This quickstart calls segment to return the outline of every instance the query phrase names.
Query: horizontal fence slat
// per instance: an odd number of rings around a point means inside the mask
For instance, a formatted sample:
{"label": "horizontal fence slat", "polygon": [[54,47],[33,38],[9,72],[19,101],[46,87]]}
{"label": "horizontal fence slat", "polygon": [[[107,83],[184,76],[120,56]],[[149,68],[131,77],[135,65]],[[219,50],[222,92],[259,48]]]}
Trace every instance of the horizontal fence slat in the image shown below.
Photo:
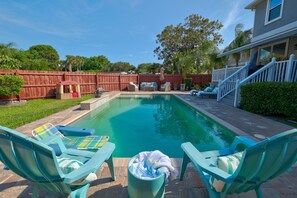
{"label": "horizontal fence slat", "polygon": [[[159,86],[166,82],[170,82],[173,89],[174,82],[182,83],[182,75],[178,75],[164,74],[164,80],[160,82],[160,75],[150,74],[129,74],[107,73],[83,72],[75,72],[53,71],[22,70],[0,70],[0,75],[10,74],[19,76],[23,78],[25,82],[22,90],[19,96],[20,99],[30,99],[51,98],[55,97],[56,88],[56,84],[62,81],[69,80],[75,81],[79,83],[81,87],[81,94],[93,94],[98,87],[102,87],[106,91],[123,91],[128,90],[128,86],[130,82],[132,82],[138,85],[143,82],[156,82]],[[205,85],[211,81],[211,74],[187,74],[187,78],[192,78],[192,83],[200,85]],[[15,99],[17,97],[12,97]]]}

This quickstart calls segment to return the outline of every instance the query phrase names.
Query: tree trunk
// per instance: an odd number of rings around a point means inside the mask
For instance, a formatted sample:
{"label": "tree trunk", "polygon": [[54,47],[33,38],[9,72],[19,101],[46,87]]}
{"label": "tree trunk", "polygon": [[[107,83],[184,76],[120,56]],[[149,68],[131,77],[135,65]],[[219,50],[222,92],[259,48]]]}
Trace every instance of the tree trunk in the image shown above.
{"label": "tree trunk", "polygon": [[72,63],[69,63],[68,66],[69,72],[72,72]]}
{"label": "tree trunk", "polygon": [[239,63],[240,59],[238,58],[236,58],[235,62],[236,60],[236,67],[240,66],[239,65]]}
{"label": "tree trunk", "polygon": [[200,67],[200,63],[199,59],[196,63],[196,73],[199,74],[200,70],[199,72]]}

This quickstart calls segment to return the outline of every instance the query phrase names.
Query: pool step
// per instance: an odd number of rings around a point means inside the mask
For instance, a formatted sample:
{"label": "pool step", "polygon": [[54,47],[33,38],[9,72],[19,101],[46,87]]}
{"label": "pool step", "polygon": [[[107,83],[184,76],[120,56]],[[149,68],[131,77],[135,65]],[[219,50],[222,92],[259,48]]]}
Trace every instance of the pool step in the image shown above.
{"label": "pool step", "polygon": [[109,101],[109,95],[105,95],[98,98],[92,98],[88,100],[84,101],[80,103],[81,110],[92,110],[100,106],[108,101]]}

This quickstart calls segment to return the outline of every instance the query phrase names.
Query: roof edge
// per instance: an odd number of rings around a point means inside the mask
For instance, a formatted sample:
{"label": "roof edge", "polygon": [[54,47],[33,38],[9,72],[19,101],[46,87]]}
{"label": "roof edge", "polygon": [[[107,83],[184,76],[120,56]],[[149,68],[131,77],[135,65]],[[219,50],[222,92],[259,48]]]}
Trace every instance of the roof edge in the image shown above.
{"label": "roof edge", "polygon": [[255,0],[249,4],[245,7],[245,9],[249,9],[254,10],[258,4],[262,2],[264,0]]}

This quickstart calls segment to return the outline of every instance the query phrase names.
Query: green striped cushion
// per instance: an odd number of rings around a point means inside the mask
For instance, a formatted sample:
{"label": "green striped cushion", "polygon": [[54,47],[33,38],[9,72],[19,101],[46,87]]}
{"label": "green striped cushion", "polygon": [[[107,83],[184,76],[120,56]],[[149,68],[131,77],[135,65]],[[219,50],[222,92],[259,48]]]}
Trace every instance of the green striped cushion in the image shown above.
{"label": "green striped cushion", "polygon": [[47,123],[43,125],[37,128],[36,128],[32,131],[32,135],[38,140],[42,140],[47,138],[53,135],[59,135],[63,140],[64,136],[54,125],[50,123]]}
{"label": "green striped cushion", "polygon": [[[59,166],[64,174],[67,174],[73,171],[78,169],[84,165],[83,163],[77,160],[75,160],[68,158],[61,157],[57,156],[57,160],[59,164]],[[83,185],[92,181],[96,180],[97,178],[96,174],[94,173],[90,173],[89,175],[84,178],[81,179],[71,184],[72,185]]]}
{"label": "green striped cushion", "polygon": [[[231,155],[220,157],[217,158],[216,165],[217,167],[226,172],[229,174],[233,174],[236,170],[241,161],[243,152],[239,152]],[[222,181],[217,179],[212,176],[211,176],[209,181],[210,183],[210,184],[215,191],[220,192],[224,191],[225,184],[226,183]]]}

